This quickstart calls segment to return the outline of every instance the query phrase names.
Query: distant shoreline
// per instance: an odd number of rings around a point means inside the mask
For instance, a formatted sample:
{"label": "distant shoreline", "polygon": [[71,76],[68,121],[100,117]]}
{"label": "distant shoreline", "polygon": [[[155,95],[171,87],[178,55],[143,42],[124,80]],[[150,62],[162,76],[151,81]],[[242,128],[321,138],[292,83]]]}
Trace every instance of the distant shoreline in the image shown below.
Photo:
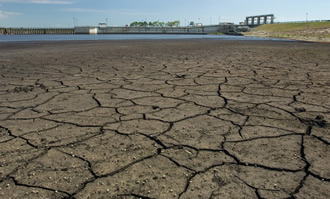
{"label": "distant shoreline", "polygon": [[249,32],[242,33],[246,36],[250,36],[266,38],[271,38],[288,39],[300,41],[330,43],[330,22],[308,22],[304,23],[298,23],[276,24],[267,24],[259,26],[253,29]]}
{"label": "distant shoreline", "polygon": [[[181,40],[194,39],[221,40],[246,41],[261,41],[276,40],[278,39],[266,38],[247,37],[228,35],[216,35],[208,34],[210,35],[202,34],[196,35],[192,34],[188,35],[180,34],[106,34],[94,35],[80,34],[76,35],[77,34],[73,35],[8,35],[4,36],[4,35],[0,36],[0,43],[15,42],[20,42],[39,41],[43,42],[48,41],[88,41],[117,40],[166,40],[177,40],[177,39]],[[281,39],[277,41],[285,41]]]}

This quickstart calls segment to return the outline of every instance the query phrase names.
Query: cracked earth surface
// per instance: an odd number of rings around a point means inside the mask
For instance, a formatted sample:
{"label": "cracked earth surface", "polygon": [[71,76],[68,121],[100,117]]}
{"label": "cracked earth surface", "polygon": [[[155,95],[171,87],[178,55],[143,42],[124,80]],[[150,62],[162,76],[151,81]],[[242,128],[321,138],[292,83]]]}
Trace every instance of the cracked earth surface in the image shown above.
{"label": "cracked earth surface", "polygon": [[0,198],[183,198],[330,198],[330,45],[324,44],[289,42],[244,42],[205,40],[181,40],[177,41],[124,41],[0,44]]}

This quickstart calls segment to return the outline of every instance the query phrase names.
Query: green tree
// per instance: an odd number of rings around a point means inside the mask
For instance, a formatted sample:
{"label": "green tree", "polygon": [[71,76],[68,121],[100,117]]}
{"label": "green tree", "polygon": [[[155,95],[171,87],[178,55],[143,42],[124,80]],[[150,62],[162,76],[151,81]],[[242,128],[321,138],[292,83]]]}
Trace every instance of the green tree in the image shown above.
{"label": "green tree", "polygon": [[140,26],[144,25],[140,22],[134,21],[136,22],[133,22],[129,25],[132,26]]}
{"label": "green tree", "polygon": [[177,20],[175,21],[174,21],[166,23],[166,25],[172,27],[176,27],[180,26],[180,22],[181,21]]}
{"label": "green tree", "polygon": [[196,25],[195,24],[192,20],[189,25],[192,26]]}
{"label": "green tree", "polygon": [[159,21],[156,21],[152,23],[153,28],[154,27],[156,27],[160,26],[159,23]]}
{"label": "green tree", "polygon": [[131,27],[136,26],[136,22],[132,22],[130,25]]}
{"label": "green tree", "polygon": [[176,27],[180,26],[180,22],[179,20],[175,20],[177,21],[167,22],[168,23],[156,21],[152,22],[143,21],[137,22],[139,21],[135,21],[130,24],[131,27],[141,27],[145,26],[146,28],[146,26],[153,27],[163,27],[165,26]]}

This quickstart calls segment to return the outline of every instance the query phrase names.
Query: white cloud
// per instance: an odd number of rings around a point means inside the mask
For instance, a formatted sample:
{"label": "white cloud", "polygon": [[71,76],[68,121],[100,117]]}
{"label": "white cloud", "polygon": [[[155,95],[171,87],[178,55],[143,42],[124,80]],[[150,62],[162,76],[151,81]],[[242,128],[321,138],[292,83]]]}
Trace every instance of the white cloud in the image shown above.
{"label": "white cloud", "polygon": [[74,12],[89,13],[102,13],[107,12],[109,11],[103,10],[90,9],[78,8],[63,8],[65,9],[60,9],[60,11],[65,12]]}
{"label": "white cloud", "polygon": [[113,10],[112,12],[117,14],[120,15],[125,15],[140,16],[155,16],[159,15],[159,12],[143,12],[136,10],[131,10],[123,9],[121,10]]}
{"label": "white cloud", "polygon": [[14,12],[10,12],[2,11],[0,9],[0,18],[7,18],[11,15],[21,15],[21,13]]}
{"label": "white cloud", "polygon": [[0,3],[24,3],[41,4],[59,4],[64,5],[73,4],[73,2],[72,1],[60,0],[0,0]]}
{"label": "white cloud", "polygon": [[56,1],[52,0],[32,0],[29,2],[37,4],[63,4],[68,5],[66,4],[71,4],[74,2],[64,1],[60,1],[54,0]]}
{"label": "white cloud", "polygon": [[121,15],[130,16],[128,15],[135,16],[144,16],[142,17],[150,16],[154,16],[160,13],[145,12],[141,12],[134,10],[126,10],[122,9],[118,10],[108,9],[109,10],[95,9],[77,8],[62,8],[64,9],[60,9],[57,11],[64,12],[68,12],[85,13],[108,13],[114,15]]}

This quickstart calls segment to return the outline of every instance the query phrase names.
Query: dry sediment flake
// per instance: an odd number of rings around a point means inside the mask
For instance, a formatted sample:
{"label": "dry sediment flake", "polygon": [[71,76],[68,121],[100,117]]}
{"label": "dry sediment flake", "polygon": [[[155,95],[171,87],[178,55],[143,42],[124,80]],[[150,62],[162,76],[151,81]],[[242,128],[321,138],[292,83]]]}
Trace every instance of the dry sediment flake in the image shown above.
{"label": "dry sediment flake", "polygon": [[63,94],[61,95],[56,97],[51,100],[47,103],[37,107],[35,110],[42,112],[49,111],[53,113],[61,113],[73,111],[79,112],[93,108],[97,106],[97,104],[94,99],[93,101],[92,95],[77,95]]}
{"label": "dry sediment flake", "polygon": [[283,136],[285,137],[271,138],[266,138],[254,139],[246,141],[240,142],[241,141],[233,142],[226,142],[225,147],[230,153],[234,155],[240,160],[248,164],[252,164],[267,166],[265,167],[280,168],[290,170],[297,170],[301,169],[305,166],[305,162],[300,158],[301,144],[301,136]]}
{"label": "dry sediment flake", "polygon": [[28,162],[36,157],[37,157],[45,151],[41,150],[38,150],[35,148],[27,144],[25,140],[18,138],[12,138],[5,141],[1,142],[1,149],[0,158],[1,156],[0,165],[0,174],[1,178],[5,177],[11,174],[16,171],[16,169],[20,167],[25,165]]}
{"label": "dry sediment flake", "polygon": [[170,158],[170,159],[178,164],[195,172],[202,172],[213,166],[218,165],[222,165],[225,163],[235,163],[235,161],[232,157],[227,155],[224,151],[220,150],[216,151],[203,150],[199,150],[187,147],[183,147],[177,146],[178,147],[174,147],[164,150],[161,154],[166,157]]}
{"label": "dry sediment flake", "polygon": [[232,123],[218,119],[208,116],[200,116],[188,119],[175,123],[173,127],[170,131],[159,137],[159,139],[166,143],[170,145],[185,145],[192,146],[199,149],[221,149],[223,143],[225,139],[225,135],[231,132],[231,131],[234,126]]}
{"label": "dry sediment flake", "polygon": [[307,160],[310,164],[311,166],[309,170],[313,173],[317,174],[319,176],[324,179],[330,179],[330,158],[329,160],[330,154],[330,146],[323,142],[319,140],[312,137],[306,137],[305,140],[304,146],[306,147],[305,151]]}
{"label": "dry sediment flake", "polygon": [[111,175],[102,177],[87,185],[83,191],[76,195],[77,198],[111,197],[115,198],[115,196],[119,197],[128,196],[140,196],[152,198],[177,198],[180,192],[184,190],[186,181],[191,174],[191,171],[177,166],[166,158],[159,156],[149,157],[143,161],[137,163],[119,173],[115,173]]}
{"label": "dry sediment flake", "polygon": [[329,67],[329,45],[307,43],[210,41],[206,40],[182,41],[118,41],[53,43],[0,45],[0,198],[7,198],[243,198],[329,198],[330,189],[329,158]]}
{"label": "dry sediment flake", "polygon": [[27,134],[23,136],[21,136],[30,141],[30,143],[36,146],[40,147],[44,147],[61,146],[75,143],[89,138],[89,137],[93,137],[95,135],[100,134],[100,130],[99,128],[85,127],[80,127],[72,125],[64,124],[51,129],[38,132],[35,132]]}
{"label": "dry sediment flake", "polygon": [[135,120],[131,120],[125,121],[109,124],[104,127],[105,130],[112,130],[117,131],[123,134],[129,135],[132,134],[137,134],[135,133],[150,135],[157,135],[162,133],[166,131],[170,126],[170,124],[161,121],[155,120],[150,120],[139,119]]}
{"label": "dry sediment flake", "polygon": [[20,136],[28,133],[35,132],[43,131],[45,130],[54,128],[58,126],[58,124],[54,122],[41,119],[37,118],[39,119],[35,119],[13,120],[6,120],[0,121],[0,126],[6,127],[12,134],[16,136]]}
{"label": "dry sediment flake", "polygon": [[303,172],[293,173],[289,173],[278,171],[269,171],[252,166],[222,165],[224,166],[218,166],[200,173],[192,178],[186,192],[182,196],[181,198],[237,198],[245,197],[250,198],[256,198],[256,191],[261,198],[284,198],[289,197],[292,192],[299,186],[299,181],[303,178],[304,174]]}
{"label": "dry sediment flake", "polygon": [[147,119],[151,119],[160,120],[167,122],[173,122],[182,120],[206,113],[207,112],[207,108],[196,105],[192,103],[183,103],[174,108],[170,108],[162,109],[159,111],[152,113],[146,114]]}
{"label": "dry sediment flake", "polygon": [[132,163],[144,158],[157,154],[158,146],[151,140],[149,138],[142,135],[135,134],[127,135],[119,134],[115,132],[111,131],[105,131],[104,134],[96,136],[92,138],[74,145],[70,147],[64,147],[60,149],[60,150],[72,155],[72,156],[79,157],[90,163],[90,168],[97,176],[101,176],[108,175],[126,167]]}
{"label": "dry sediment flake", "polygon": [[318,179],[311,176],[308,176],[304,183],[304,185],[296,196],[298,198],[309,198],[326,199],[329,197],[330,187],[330,182],[328,181],[323,181]]}
{"label": "dry sediment flake", "polygon": [[11,179],[7,179],[9,180],[5,180],[0,183],[0,197],[3,198],[18,198],[16,199],[23,198],[54,198],[58,199],[67,197],[67,194],[52,190],[47,190],[42,188],[25,186],[26,185],[21,185],[16,182],[16,183]]}
{"label": "dry sediment flake", "polygon": [[117,122],[121,119],[120,118],[121,114],[118,114],[115,108],[108,108],[98,107],[89,110],[77,112],[73,112],[54,114],[43,117],[45,119],[58,122],[61,123],[65,123],[72,124],[80,126],[87,126],[85,127],[92,126],[99,126],[99,127],[103,126],[108,123]]}
{"label": "dry sediment flake", "polygon": [[18,183],[27,185],[32,186],[40,186],[56,191],[62,191],[68,193],[74,193],[81,185],[83,183],[93,177],[91,173],[88,169],[87,163],[82,160],[56,150],[49,150],[46,154],[32,161],[26,166],[19,169],[13,176]]}

